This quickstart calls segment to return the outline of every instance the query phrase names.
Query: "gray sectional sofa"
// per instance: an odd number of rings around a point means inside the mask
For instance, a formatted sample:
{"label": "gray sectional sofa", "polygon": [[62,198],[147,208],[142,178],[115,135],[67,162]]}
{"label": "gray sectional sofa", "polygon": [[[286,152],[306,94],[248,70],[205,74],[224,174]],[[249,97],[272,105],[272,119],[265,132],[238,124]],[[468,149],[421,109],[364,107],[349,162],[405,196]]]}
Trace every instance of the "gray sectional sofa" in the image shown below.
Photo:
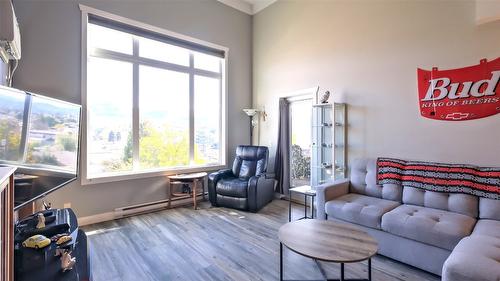
{"label": "gray sectional sofa", "polygon": [[317,218],[351,223],[357,225],[373,236],[380,243],[378,253],[441,276],[444,281],[487,280],[500,281],[500,200],[481,198],[472,195],[451,193],[442,193],[422,190],[411,187],[392,184],[378,185],[376,181],[376,159],[358,159],[352,163],[350,179],[340,180],[323,184],[317,187]]}

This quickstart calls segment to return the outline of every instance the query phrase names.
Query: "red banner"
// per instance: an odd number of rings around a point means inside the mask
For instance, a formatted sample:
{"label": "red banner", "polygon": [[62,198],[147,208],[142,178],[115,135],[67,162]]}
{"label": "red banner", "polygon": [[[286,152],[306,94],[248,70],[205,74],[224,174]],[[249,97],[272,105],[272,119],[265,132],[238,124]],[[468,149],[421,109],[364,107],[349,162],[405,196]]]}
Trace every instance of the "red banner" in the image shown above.
{"label": "red banner", "polygon": [[500,57],[489,62],[485,59],[481,60],[480,64],[463,68],[446,70],[439,70],[434,67],[431,71],[419,69],[417,70],[420,111],[422,116],[432,119],[451,121],[458,121],[482,118],[500,113]]}

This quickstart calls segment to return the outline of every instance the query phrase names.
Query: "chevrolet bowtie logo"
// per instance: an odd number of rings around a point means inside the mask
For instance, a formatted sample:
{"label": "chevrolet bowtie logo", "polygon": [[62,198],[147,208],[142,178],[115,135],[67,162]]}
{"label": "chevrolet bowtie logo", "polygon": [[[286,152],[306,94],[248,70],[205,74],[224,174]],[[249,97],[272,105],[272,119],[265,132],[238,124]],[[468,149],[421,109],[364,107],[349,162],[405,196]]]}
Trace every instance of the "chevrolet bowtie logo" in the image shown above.
{"label": "chevrolet bowtie logo", "polygon": [[451,113],[445,116],[447,117],[444,118],[454,120],[459,120],[467,118],[469,115],[469,113],[461,113],[457,112],[455,113]]}

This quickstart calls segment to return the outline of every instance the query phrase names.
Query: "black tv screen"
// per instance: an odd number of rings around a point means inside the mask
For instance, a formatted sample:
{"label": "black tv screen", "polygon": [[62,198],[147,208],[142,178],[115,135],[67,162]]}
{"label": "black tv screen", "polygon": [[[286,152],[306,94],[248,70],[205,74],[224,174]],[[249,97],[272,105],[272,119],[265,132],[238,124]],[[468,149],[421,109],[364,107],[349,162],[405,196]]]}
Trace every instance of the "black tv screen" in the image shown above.
{"label": "black tv screen", "polygon": [[18,167],[15,177],[15,209],[42,197],[76,179],[78,172],[81,106],[40,95],[11,88],[0,86],[0,165]]}

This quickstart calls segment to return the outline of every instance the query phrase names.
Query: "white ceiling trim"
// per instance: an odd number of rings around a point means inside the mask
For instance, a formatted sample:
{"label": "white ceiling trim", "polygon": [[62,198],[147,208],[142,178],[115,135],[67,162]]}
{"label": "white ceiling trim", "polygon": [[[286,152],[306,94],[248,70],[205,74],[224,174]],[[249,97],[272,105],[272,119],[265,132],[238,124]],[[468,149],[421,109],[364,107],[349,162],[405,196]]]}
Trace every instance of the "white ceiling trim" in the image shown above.
{"label": "white ceiling trim", "polygon": [[253,15],[259,12],[267,7],[273,3],[277,1],[278,0],[217,0],[220,2],[235,9],[239,10],[250,15]]}
{"label": "white ceiling trim", "polygon": [[253,15],[253,5],[245,1],[241,0],[217,0],[220,2],[235,9],[239,10],[250,15]]}
{"label": "white ceiling trim", "polygon": [[253,3],[253,14],[256,14],[262,10],[266,8],[278,0],[245,0]]}

